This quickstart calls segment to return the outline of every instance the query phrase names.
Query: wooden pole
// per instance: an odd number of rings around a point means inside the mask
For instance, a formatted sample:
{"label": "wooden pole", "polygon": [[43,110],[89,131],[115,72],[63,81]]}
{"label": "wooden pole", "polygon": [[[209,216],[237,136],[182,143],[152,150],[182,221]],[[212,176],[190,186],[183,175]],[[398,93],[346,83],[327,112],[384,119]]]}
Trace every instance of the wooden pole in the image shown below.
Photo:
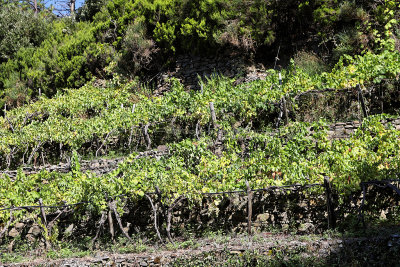
{"label": "wooden pole", "polygon": [[209,104],[211,115],[213,126],[215,130],[217,127],[216,115],[215,112],[213,102],[210,102]]}
{"label": "wooden pole", "polygon": [[283,113],[284,121],[285,125],[288,125],[288,112],[286,102],[286,100],[284,96],[282,100]]}
{"label": "wooden pole", "polygon": [[148,133],[148,128],[150,125],[150,123],[148,123],[144,126],[145,127],[141,129],[143,129],[143,134],[145,138],[147,144],[147,148],[148,150],[151,149],[151,141],[150,137]]}
{"label": "wooden pole", "polygon": [[326,193],[327,203],[328,221],[328,228],[333,229],[336,227],[336,219],[335,215],[333,202],[331,185],[329,179],[329,177],[325,176],[324,179],[324,185]]}
{"label": "wooden pole", "polygon": [[41,213],[43,220],[44,225],[47,226],[47,221],[46,216],[43,205],[42,199],[40,197],[39,201],[39,205],[40,207]]}
{"label": "wooden pole", "polygon": [[358,91],[359,97],[359,98],[361,105],[364,117],[364,118],[368,117],[368,116],[365,103],[364,98],[362,93],[361,88],[359,84],[357,84],[357,86],[356,86]]}
{"label": "wooden pole", "polygon": [[247,189],[248,203],[248,234],[251,235],[252,233],[251,227],[252,225],[252,192],[248,181],[245,181]]}
{"label": "wooden pole", "polygon": [[[287,125],[288,125],[288,113],[286,101],[285,96],[282,99],[282,110],[283,114],[282,114],[284,118],[284,124]],[[280,88],[282,88],[282,84],[283,84],[282,80],[282,76],[280,71],[279,74],[279,84]]]}
{"label": "wooden pole", "polygon": [[115,242],[115,234],[113,222],[112,216],[112,212],[110,209],[108,212],[108,216],[109,228],[111,236],[113,242]]}
{"label": "wooden pole", "polygon": [[51,248],[51,244],[48,237],[49,237],[50,234],[48,229],[47,226],[47,220],[45,212],[43,203],[41,198],[39,198],[39,204],[41,212],[41,214],[43,221],[43,227],[46,232],[47,232],[45,237],[45,241],[46,249],[50,249]]}

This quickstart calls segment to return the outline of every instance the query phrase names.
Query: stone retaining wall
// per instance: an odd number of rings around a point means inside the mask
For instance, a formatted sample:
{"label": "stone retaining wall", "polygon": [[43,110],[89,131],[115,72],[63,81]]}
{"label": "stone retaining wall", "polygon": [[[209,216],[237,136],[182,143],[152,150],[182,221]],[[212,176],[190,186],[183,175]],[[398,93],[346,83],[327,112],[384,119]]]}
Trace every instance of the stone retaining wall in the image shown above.
{"label": "stone retaining wall", "polygon": [[[90,171],[96,174],[96,175],[100,175],[111,172],[117,168],[119,164],[123,162],[125,158],[121,157],[122,158],[108,159],[84,160],[80,161],[80,165],[83,172]],[[60,163],[56,165],[48,165],[36,167],[23,167],[22,170],[26,175],[36,174],[42,170],[46,170],[50,172],[69,173],[71,169],[70,163]],[[166,150],[149,150],[151,151],[139,152],[136,158],[151,157],[160,157],[165,156],[169,152]],[[14,170],[8,170],[6,171],[0,171],[0,177],[2,173],[12,178],[16,177],[18,171]]]}
{"label": "stone retaining wall", "polygon": [[179,56],[176,61],[174,68],[160,74],[157,80],[157,84],[156,95],[168,90],[169,88],[168,78],[173,77],[179,79],[184,86],[189,89],[200,90],[199,81],[199,77],[202,79],[208,78],[215,74],[219,74],[228,77],[243,77],[242,82],[247,81],[265,78],[266,74],[263,67],[256,68],[253,63],[240,54],[222,54],[212,57],[204,57],[187,55]]}
{"label": "stone retaining wall", "polygon": [[[360,127],[361,123],[358,121],[352,121],[350,122],[340,122],[330,125],[329,128],[328,134],[329,138],[334,139],[347,138],[354,134],[355,130]],[[396,130],[400,130],[400,118],[396,118],[398,119],[387,119],[386,121],[382,121],[383,125],[388,125],[390,124],[394,126]]]}

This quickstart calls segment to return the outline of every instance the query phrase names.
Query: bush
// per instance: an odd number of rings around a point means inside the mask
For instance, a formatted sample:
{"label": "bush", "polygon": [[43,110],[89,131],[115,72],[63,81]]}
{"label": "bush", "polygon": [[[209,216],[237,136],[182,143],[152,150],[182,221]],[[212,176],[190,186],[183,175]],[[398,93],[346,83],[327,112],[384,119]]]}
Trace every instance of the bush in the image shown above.
{"label": "bush", "polygon": [[150,39],[146,39],[146,30],[144,24],[139,22],[135,22],[137,23],[130,24],[127,29],[122,44],[122,54],[119,60],[119,67],[124,70],[128,72],[136,73],[139,69],[147,67],[151,60],[154,53],[158,50],[155,46],[154,41]]}
{"label": "bush", "polygon": [[20,8],[16,5],[12,4],[1,6],[0,13],[0,63],[7,61],[9,59],[13,59],[17,51],[22,48],[32,47],[40,45],[42,41],[46,38],[49,27],[50,18],[46,18],[45,13],[40,13],[35,16],[33,11]]}

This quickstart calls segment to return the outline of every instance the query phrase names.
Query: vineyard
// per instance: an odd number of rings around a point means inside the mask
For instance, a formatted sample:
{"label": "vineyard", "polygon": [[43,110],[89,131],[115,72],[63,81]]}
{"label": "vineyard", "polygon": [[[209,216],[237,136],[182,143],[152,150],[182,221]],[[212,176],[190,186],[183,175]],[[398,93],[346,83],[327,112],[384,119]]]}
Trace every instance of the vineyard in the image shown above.
{"label": "vineyard", "polygon": [[[173,266],[284,266],[298,265],[359,266],[398,263],[395,259],[399,252],[400,192],[400,2],[393,0],[354,1],[350,0],[277,1],[177,0],[68,0],[48,3],[40,0],[0,1],[0,265],[27,262],[38,265],[90,266],[94,265]],[[74,254],[82,258],[74,263],[61,263],[60,258],[73,258]],[[126,253],[119,262],[103,253]]]}
{"label": "vineyard", "polygon": [[[79,221],[86,217],[97,218],[95,240],[99,237],[100,230],[113,214],[121,232],[130,240],[130,234],[123,226],[127,205],[138,205],[147,200],[154,212],[154,230],[162,242],[159,227],[165,227],[168,238],[173,242],[171,234],[174,209],[183,201],[190,207],[200,206],[206,194],[216,194],[223,198],[222,192],[246,192],[250,194],[252,190],[296,186],[322,185],[327,182],[339,193],[338,201],[343,203],[348,195],[360,190],[360,184],[372,181],[398,180],[400,164],[400,133],[392,122],[399,114],[381,114],[366,117],[366,111],[361,112],[368,104],[360,100],[359,109],[364,118],[358,129],[346,139],[328,139],[329,121],[320,119],[310,123],[290,121],[291,114],[300,108],[292,104],[287,116],[283,103],[296,103],[295,99],[306,92],[324,91],[327,87],[334,91],[357,87],[363,100],[362,90],[388,80],[397,83],[400,71],[400,53],[387,50],[379,54],[367,53],[361,56],[343,58],[330,72],[312,76],[293,66],[282,72],[283,80],[279,81],[279,72],[269,70],[265,79],[238,84],[233,79],[217,75],[202,82],[200,91],[187,90],[177,80],[171,79],[171,89],[162,96],[153,97],[150,90],[135,82],[123,83],[115,78],[102,87],[93,82],[75,90],[69,90],[52,98],[41,96],[36,101],[22,107],[4,111],[4,116],[0,118],[0,152],[2,168],[14,169],[23,166],[57,163],[60,159],[69,163],[70,171],[66,173],[52,172],[44,169],[38,173],[27,175],[20,169],[14,177],[3,174],[0,180],[0,219],[2,227],[0,235],[3,241],[9,228],[19,222],[30,221],[39,225],[47,247],[58,239],[57,221],[69,214]],[[88,158],[130,154],[111,172],[99,175],[81,170],[80,161],[82,157]],[[136,151],[147,150],[157,146],[165,147],[168,152],[160,156],[138,157]],[[312,187],[312,192],[324,194],[324,186]],[[216,204],[209,209],[219,209]],[[114,228],[111,233],[114,238]]]}

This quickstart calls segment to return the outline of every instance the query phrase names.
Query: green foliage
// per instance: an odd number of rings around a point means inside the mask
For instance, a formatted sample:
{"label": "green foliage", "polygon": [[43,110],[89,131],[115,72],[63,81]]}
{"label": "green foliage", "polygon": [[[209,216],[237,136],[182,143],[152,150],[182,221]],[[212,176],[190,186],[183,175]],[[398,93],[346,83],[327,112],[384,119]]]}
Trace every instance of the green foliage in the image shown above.
{"label": "green foliage", "polygon": [[153,41],[149,39],[146,39],[146,31],[145,27],[142,23],[139,22],[129,25],[126,31],[122,44],[122,49],[121,47],[122,54],[118,63],[120,69],[124,69],[128,73],[134,73],[139,70],[148,66],[152,58],[152,56],[157,50]]}
{"label": "green foliage", "polygon": [[[186,197],[191,204],[201,203],[202,192],[216,192],[246,189],[245,180],[249,181],[252,188],[263,188],[273,185],[277,186],[295,184],[322,183],[324,175],[330,177],[333,184],[341,193],[345,194],[359,188],[359,183],[363,181],[389,179],[397,178],[400,162],[400,132],[392,128],[385,128],[380,122],[385,116],[377,116],[368,118],[351,138],[331,141],[327,139],[327,128],[323,120],[312,124],[304,123],[295,123],[287,127],[282,127],[277,134],[226,130],[223,155],[217,158],[208,148],[212,141],[207,137],[196,140],[186,140],[170,145],[171,155],[158,159],[150,157],[137,159],[135,154],[130,155],[114,172],[101,176],[95,176],[90,173],[82,173],[76,165],[70,173],[62,174],[43,171],[38,174],[27,176],[20,172],[14,181],[5,176],[0,181],[0,194],[5,197],[0,199],[0,206],[5,207],[37,204],[38,199],[42,198],[45,204],[75,203],[85,201],[89,202],[90,210],[96,214],[107,208],[108,197],[124,195],[135,201],[142,199],[145,193],[154,191],[155,185],[162,189],[161,201],[166,205],[170,205],[180,196]],[[247,155],[243,157],[242,141],[246,138],[250,141],[247,145]],[[25,216],[25,210],[15,210],[13,216],[18,219]],[[8,220],[9,212],[1,212],[0,218],[3,222]],[[313,135],[309,135],[308,127],[314,127]]]}
{"label": "green foliage", "polygon": [[[109,63],[112,58],[112,49],[103,44],[96,43],[93,31],[93,27],[87,23],[72,23],[67,20],[61,21],[55,21],[52,25],[52,31],[48,34],[48,38],[42,42],[40,46],[35,49],[29,48],[21,48],[17,53],[14,60],[10,60],[0,66],[1,73],[0,78],[6,86],[10,83],[9,88],[16,87],[19,83],[28,88],[29,88],[27,98],[32,91],[34,96],[38,94],[39,87],[44,94],[49,95],[55,94],[57,90],[65,87],[74,88],[81,86],[87,81],[96,73],[101,75],[103,71],[101,67]],[[14,85],[11,82],[14,76],[19,76]]]}
{"label": "green foliage", "polygon": [[[137,84],[133,83],[111,85],[106,88],[98,88],[89,83],[79,89],[72,89],[51,99],[42,96],[37,102],[7,112],[8,119],[0,116],[0,155],[5,159],[16,155],[14,162],[19,163],[22,155],[32,153],[37,146],[41,147],[46,144],[61,146],[68,152],[81,149],[84,145],[96,140],[107,143],[106,137],[111,132],[122,140],[127,140],[133,128],[133,134],[141,134],[139,127],[148,124],[157,125],[161,122],[174,119],[188,125],[195,125],[198,121],[201,127],[207,125],[211,120],[208,103],[214,101],[218,119],[224,127],[230,127],[239,122],[244,125],[257,121],[259,113],[272,114],[276,109],[275,104],[285,95],[291,97],[308,90],[316,89],[353,87],[357,84],[365,85],[379,83],[382,79],[395,78],[400,74],[400,53],[387,51],[380,54],[367,53],[363,56],[347,57],[341,59],[331,72],[318,75],[309,74],[294,65],[287,70],[283,71],[284,83],[282,87],[272,86],[278,82],[278,72],[271,70],[266,79],[236,86],[233,84],[234,80],[222,77],[216,77],[205,82],[203,86],[203,94],[197,91],[186,91],[179,82],[172,80],[172,89],[163,96],[155,98],[139,92],[131,92]],[[135,104],[135,112],[132,113],[132,104]],[[258,121],[264,126],[269,122]]]}
{"label": "green foliage", "polygon": [[1,95],[0,106],[7,102],[10,107],[19,106],[36,97],[40,88],[43,94],[51,96],[66,88],[78,88],[94,77],[108,78],[116,72],[123,77],[131,78],[142,71],[167,64],[174,54],[187,53],[215,52],[222,48],[234,48],[249,53],[258,52],[262,54],[274,44],[278,45],[276,38],[281,42],[297,42],[304,37],[305,32],[309,33],[308,39],[313,39],[317,33],[321,33],[318,40],[323,42],[335,64],[342,56],[365,53],[369,51],[382,52],[387,49],[394,50],[395,36],[399,34],[398,22],[400,6],[394,1],[357,2],[345,0],[292,1],[252,1],[200,0],[193,1],[179,0],[138,0],[94,1],[88,0],[78,13],[79,22],[64,18],[53,18],[46,10],[35,15],[22,4],[5,4],[0,13],[0,91]]}
{"label": "green foliage", "polygon": [[270,44],[274,40],[270,17],[272,12],[269,4],[264,1],[245,2],[237,1],[211,0],[185,1],[172,0],[168,1],[148,0],[131,1],[127,0],[111,1],[96,15],[94,19],[98,28],[103,31],[114,27],[115,32],[112,38],[115,45],[119,44],[127,27],[133,20],[144,24],[150,31],[148,37],[157,42],[158,46],[166,52],[185,51],[204,51],[204,45],[215,47],[217,43],[222,44],[227,44],[248,49],[260,44]]}
{"label": "green foliage", "polygon": [[22,48],[34,47],[40,45],[42,41],[46,39],[50,27],[48,26],[51,22],[51,18],[46,18],[46,13],[41,13],[34,15],[33,11],[20,8],[19,6],[12,4],[4,5],[0,10],[0,63],[7,61],[9,59],[13,59],[18,50]]}
{"label": "green foliage", "polygon": [[[117,60],[121,70],[131,63],[136,71],[147,66],[157,46],[167,54],[177,51],[199,51],[203,48],[229,44],[247,51],[274,42],[276,30],[273,25],[282,13],[274,13],[280,6],[272,1],[234,1],[210,0],[183,1],[117,0],[107,2],[93,18],[92,22],[76,22],[66,19],[53,21],[43,41],[30,44],[26,43],[10,52],[14,57],[0,65],[0,77],[3,101],[18,106],[28,101],[28,95],[37,96],[37,101],[7,112],[7,117],[0,117],[0,152],[1,164],[12,162],[17,165],[41,152],[45,152],[43,147],[62,147],[70,156],[73,152],[72,171],[66,174],[43,172],[26,177],[21,170],[14,180],[6,176],[0,179],[0,207],[36,205],[40,197],[47,204],[89,202],[90,210],[97,214],[106,209],[109,197],[125,194],[134,201],[142,198],[146,192],[153,191],[156,185],[163,189],[161,201],[168,206],[181,195],[193,203],[200,201],[202,193],[244,189],[246,180],[255,188],[277,185],[321,183],[324,176],[329,176],[336,187],[345,192],[357,189],[359,182],[374,179],[396,178],[400,160],[399,131],[384,128],[380,121],[383,117],[373,117],[363,122],[363,126],[350,139],[328,141],[326,123],[322,121],[313,124],[297,123],[281,128],[278,134],[254,132],[241,126],[257,123],[262,130],[269,124],[259,114],[273,114],[276,110],[276,103],[284,96],[291,98],[306,90],[331,88],[342,89],[360,84],[364,86],[400,77],[400,53],[394,50],[391,31],[397,23],[397,5],[392,1],[384,1],[377,9],[374,23],[364,17],[366,6],[359,6],[353,13],[354,2],[327,0],[301,3],[290,1],[287,5],[297,4],[300,14],[312,12],[328,35],[322,38],[335,38],[340,41],[336,48],[337,56],[342,55],[330,73],[322,71],[323,63],[311,54],[298,55],[286,70],[282,70],[284,85],[278,87],[278,72],[269,69],[266,79],[235,86],[233,79],[218,76],[202,81],[203,92],[187,91],[176,79],[171,79],[172,89],[159,98],[133,89],[139,88],[136,82],[126,83],[116,74],[107,86],[97,87],[91,80],[94,75],[104,76],[113,70]],[[122,144],[131,135],[139,134],[143,125],[151,124],[154,131],[163,130],[161,122],[174,120],[190,127],[197,124],[204,129],[211,121],[209,110],[209,102],[214,102],[217,118],[224,132],[223,153],[218,157],[210,150],[211,138],[204,135],[197,141],[187,139],[170,145],[171,155],[160,159],[150,158],[136,159],[133,153],[114,172],[101,176],[81,172],[76,151],[83,151],[93,142],[108,143],[107,137],[112,133]],[[363,55],[347,55],[358,41],[350,39],[354,22],[360,20],[364,23],[357,26],[357,38],[364,33],[372,33],[379,54],[367,50],[369,42],[365,43]],[[249,140],[249,151],[245,158],[242,146],[243,140]],[[25,216],[24,210],[16,210],[13,215],[17,219]],[[1,212],[0,219],[3,223],[9,220],[9,213]],[[340,31],[332,30],[336,24],[345,23]],[[55,97],[38,96],[39,87],[43,93]],[[315,129],[313,135],[307,135],[311,126]],[[379,34],[379,26],[386,29],[383,35]]]}

